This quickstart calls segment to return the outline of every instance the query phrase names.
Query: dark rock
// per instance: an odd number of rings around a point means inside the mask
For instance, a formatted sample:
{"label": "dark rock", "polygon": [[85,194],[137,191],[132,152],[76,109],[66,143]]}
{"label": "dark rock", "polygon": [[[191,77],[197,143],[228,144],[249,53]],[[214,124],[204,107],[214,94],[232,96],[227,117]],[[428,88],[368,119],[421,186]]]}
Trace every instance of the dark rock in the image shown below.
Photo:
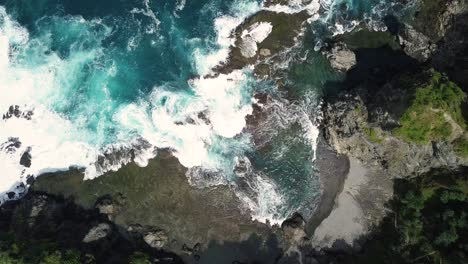
{"label": "dark rock", "polygon": [[405,53],[421,62],[427,61],[431,56],[437,47],[435,43],[428,37],[422,33],[417,31],[413,27],[409,25],[405,25],[399,35],[400,44],[403,46]]}
{"label": "dark rock", "polygon": [[305,221],[302,216],[298,213],[294,213],[292,217],[284,221],[281,225],[282,230],[284,234],[284,236],[286,240],[287,241],[293,245],[301,245],[304,241],[308,240],[307,235],[305,231],[306,224]]}
{"label": "dark rock", "polygon": [[28,147],[27,149],[22,155],[20,159],[20,165],[22,165],[29,168],[31,165],[31,158],[32,158],[30,153],[31,151],[31,147]]}
{"label": "dark rock", "polygon": [[3,150],[8,153],[14,153],[17,151],[15,150],[20,148],[22,144],[19,139],[20,138],[13,137],[9,137],[7,141],[1,144],[0,145],[0,150]]}

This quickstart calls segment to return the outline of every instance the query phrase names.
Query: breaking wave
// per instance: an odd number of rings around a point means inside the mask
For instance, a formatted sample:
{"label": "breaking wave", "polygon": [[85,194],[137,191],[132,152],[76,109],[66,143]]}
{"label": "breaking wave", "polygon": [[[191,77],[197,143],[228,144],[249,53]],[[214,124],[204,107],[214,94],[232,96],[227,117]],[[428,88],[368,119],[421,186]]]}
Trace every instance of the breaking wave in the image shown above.
{"label": "breaking wave", "polygon": [[[0,181],[0,204],[4,199],[17,197],[25,190],[27,179],[48,172],[67,170],[72,166],[84,169],[86,179],[92,179],[132,161],[143,167],[157,155],[158,149],[169,149],[188,170],[187,177],[192,185],[202,188],[222,184],[230,185],[241,200],[241,207],[249,211],[254,219],[264,222],[279,223],[295,211],[310,207],[319,192],[319,183],[313,172],[318,133],[317,122],[320,106],[317,92],[311,91],[300,100],[293,102],[283,98],[272,83],[255,77],[251,66],[225,74],[214,75],[212,69],[229,58],[229,48],[236,44],[232,32],[248,17],[262,9],[292,14],[305,11],[311,16],[310,22],[317,21],[327,26],[330,32],[349,30],[356,21],[377,12],[380,2],[347,17],[342,7],[345,2],[348,9],[354,9],[355,1],[335,0],[292,0],[288,5],[270,4],[252,0],[220,1],[170,1],[161,5],[155,1],[145,0],[140,3],[113,9],[107,15],[102,12],[86,14],[80,8],[56,6],[52,3],[37,14],[22,14],[13,1],[0,8],[0,108],[4,115],[0,123],[0,163],[4,168]],[[247,57],[256,52],[257,45],[271,33],[273,25],[269,23],[256,23],[242,34],[249,44]],[[256,127],[249,127],[245,118],[252,114],[255,105],[269,115]],[[260,104],[254,95],[271,90],[268,104]],[[285,58],[283,67],[287,68],[291,61]],[[28,16],[37,18],[33,22],[23,18]],[[73,10],[73,15],[64,12],[68,9]]]}

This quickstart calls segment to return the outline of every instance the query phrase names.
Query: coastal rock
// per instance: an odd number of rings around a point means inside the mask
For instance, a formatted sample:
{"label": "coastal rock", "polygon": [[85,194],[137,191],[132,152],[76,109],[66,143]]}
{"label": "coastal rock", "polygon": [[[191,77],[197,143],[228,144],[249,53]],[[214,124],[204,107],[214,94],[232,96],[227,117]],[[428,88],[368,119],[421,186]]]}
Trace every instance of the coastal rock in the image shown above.
{"label": "coastal rock", "polygon": [[422,33],[417,31],[413,27],[409,25],[405,25],[402,31],[400,32],[399,37],[400,43],[403,47],[405,53],[417,60],[423,62],[428,60],[436,49],[437,45],[433,43],[431,39]]}
{"label": "coastal rock", "polygon": [[22,155],[20,159],[20,165],[22,165],[29,168],[31,165],[31,158],[32,158],[30,153],[31,151],[31,147],[28,147],[24,153]]}
{"label": "coastal rock", "polygon": [[269,56],[271,55],[271,51],[270,50],[265,48],[266,49],[260,49],[259,54],[262,56],[266,56],[264,57]]}
{"label": "coastal rock", "polygon": [[112,219],[112,217],[120,212],[121,207],[124,200],[123,196],[119,194],[118,194],[114,196],[116,197],[109,196],[111,195],[106,195],[98,199],[95,204],[95,208],[102,214],[107,215],[109,219]]}
{"label": "coastal rock", "polygon": [[85,243],[90,243],[99,240],[108,236],[112,231],[112,229],[110,225],[106,223],[101,223],[91,229],[89,231],[85,236],[83,239],[84,244]]}
{"label": "coastal rock", "polygon": [[156,249],[160,249],[164,247],[168,240],[168,238],[164,231],[160,230],[153,232],[148,232],[143,238],[146,243],[151,247]]}
{"label": "coastal rock", "polygon": [[307,235],[305,231],[306,224],[303,218],[299,213],[295,213],[292,217],[284,221],[281,226],[285,239],[290,243],[294,245],[298,245],[302,244],[306,239],[307,241]]}
{"label": "coastal rock", "polygon": [[339,71],[345,72],[351,69],[356,63],[356,56],[354,52],[347,48],[346,44],[342,43],[337,43],[337,44],[333,46],[330,50],[322,52],[324,53],[324,54],[330,62],[331,66],[335,69]]}
{"label": "coastal rock", "polygon": [[[426,173],[431,169],[440,167],[455,168],[468,162],[457,156],[447,142],[435,142],[431,144],[419,145],[406,142],[390,134],[387,129],[396,123],[395,113],[391,113],[387,109],[367,107],[360,95],[345,94],[337,101],[327,105],[324,114],[326,121],[325,131],[328,142],[340,153],[349,155],[372,167],[378,167],[386,172],[390,178],[397,178]],[[369,138],[369,133],[371,129],[375,135],[373,139]],[[403,95],[396,90],[395,94]],[[378,95],[387,98],[383,95]]]}

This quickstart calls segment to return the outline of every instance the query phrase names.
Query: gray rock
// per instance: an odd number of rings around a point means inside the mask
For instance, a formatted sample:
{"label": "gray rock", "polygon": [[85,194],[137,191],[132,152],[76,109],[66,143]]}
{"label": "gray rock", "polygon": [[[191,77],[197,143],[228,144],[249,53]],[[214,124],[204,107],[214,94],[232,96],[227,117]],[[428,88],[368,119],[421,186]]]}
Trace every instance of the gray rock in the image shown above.
{"label": "gray rock", "polygon": [[[348,155],[356,158],[371,168],[383,171],[391,178],[397,178],[406,177],[423,174],[434,168],[456,168],[462,165],[468,165],[468,160],[456,155],[449,142],[435,142],[423,145],[415,144],[406,142],[394,136],[383,128],[385,123],[393,119],[392,114],[381,108],[368,109],[359,95],[349,94],[343,96],[335,102],[331,103],[324,109],[325,131],[327,140],[332,147],[339,153]],[[368,129],[372,129],[379,139],[377,143],[368,136]],[[370,122],[369,117],[374,116],[374,122]],[[389,98],[383,95],[379,95],[375,97]]]}
{"label": "gray rock", "polygon": [[306,239],[307,241],[307,235],[305,231],[306,224],[303,218],[300,214],[296,213],[292,216],[292,217],[286,220],[282,223],[281,228],[283,232],[285,240],[291,244],[292,245],[301,245]]}
{"label": "gray rock", "polygon": [[440,37],[444,36],[448,29],[452,26],[454,17],[461,14],[468,12],[468,1],[464,0],[450,0],[452,1],[447,1],[446,7],[439,19],[440,23],[437,32]]}
{"label": "gray rock", "polygon": [[345,72],[352,68],[356,63],[356,56],[354,52],[347,48],[346,44],[342,43],[337,43],[330,49],[332,50],[325,51],[323,52],[324,54],[330,62],[331,66],[335,69],[339,71]]}
{"label": "gray rock", "polygon": [[164,231],[160,230],[158,231],[152,232],[148,232],[143,238],[146,243],[151,247],[156,249],[160,249],[164,247],[168,240],[168,238]]}
{"label": "gray rock", "polygon": [[413,27],[409,25],[405,25],[404,29],[400,32],[399,37],[400,44],[404,47],[405,53],[417,60],[423,62],[429,59],[437,47],[436,44],[432,43],[431,39],[422,33],[417,31]]}
{"label": "gray rock", "polygon": [[110,225],[106,223],[102,223],[90,229],[88,233],[85,236],[82,241],[85,243],[90,243],[99,240],[108,236],[112,231],[112,229]]}
{"label": "gray rock", "polygon": [[261,49],[260,49],[259,53],[261,56],[265,56],[266,57],[271,55],[271,51],[269,49],[263,48]]}

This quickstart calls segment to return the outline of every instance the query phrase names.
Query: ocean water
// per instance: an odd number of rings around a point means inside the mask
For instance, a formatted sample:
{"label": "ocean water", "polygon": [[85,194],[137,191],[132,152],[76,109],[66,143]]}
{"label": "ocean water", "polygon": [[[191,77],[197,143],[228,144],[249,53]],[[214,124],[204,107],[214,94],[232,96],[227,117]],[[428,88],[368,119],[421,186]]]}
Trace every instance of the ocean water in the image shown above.
{"label": "ocean water", "polygon": [[[249,211],[254,219],[279,223],[296,210],[310,215],[320,192],[320,182],[314,174],[315,147],[318,134],[317,119],[320,115],[320,95],[327,80],[338,77],[315,51],[302,50],[302,59],[294,60],[289,87],[295,94],[293,99],[284,96],[271,81],[256,79],[251,66],[214,77],[207,77],[215,66],[227,60],[230,46],[235,43],[230,33],[246,18],[265,8],[261,0],[122,0],[118,1],[92,0],[73,1],[69,0],[0,0],[0,111],[4,116],[0,123],[0,162],[3,168],[0,178],[0,202],[7,199],[9,192],[21,192],[28,177],[34,177],[46,172],[66,170],[71,166],[83,168],[87,179],[94,178],[132,161],[143,167],[162,147],[171,151],[188,170],[187,176],[190,183],[201,188],[222,184],[232,186],[241,200],[240,207]],[[314,46],[327,36],[351,29],[361,20],[376,28],[384,29],[381,22],[384,10],[393,4],[384,1],[330,0],[314,0],[304,3],[295,0],[288,6],[274,6],[267,9],[293,14],[306,9],[313,18],[309,26],[315,37],[305,46]],[[271,125],[263,129],[270,139],[266,147],[259,148],[252,144],[252,135],[245,131],[245,117],[251,113],[255,94],[260,91],[271,93],[275,101]],[[272,27],[266,24],[258,29],[259,40],[264,39]],[[236,170],[240,163],[246,168],[241,174]],[[31,163],[24,162],[29,155]]]}

